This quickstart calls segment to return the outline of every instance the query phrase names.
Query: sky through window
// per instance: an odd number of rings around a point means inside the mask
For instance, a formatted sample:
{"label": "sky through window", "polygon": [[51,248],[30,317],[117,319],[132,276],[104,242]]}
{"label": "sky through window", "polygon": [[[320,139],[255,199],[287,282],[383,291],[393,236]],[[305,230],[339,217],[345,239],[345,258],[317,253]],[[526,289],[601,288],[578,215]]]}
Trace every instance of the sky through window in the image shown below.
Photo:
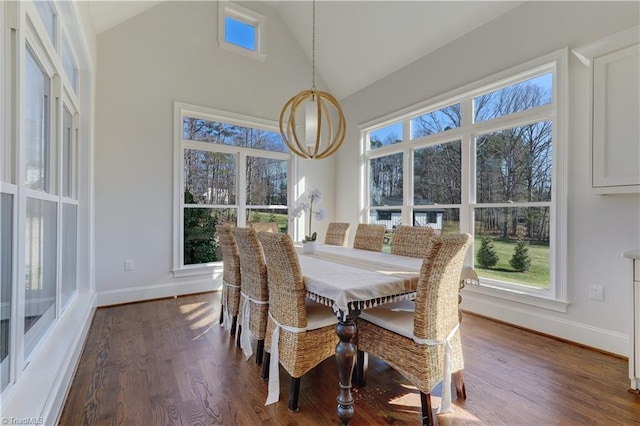
{"label": "sky through window", "polygon": [[255,51],[256,49],[256,43],[255,41],[256,27],[230,17],[228,15],[225,19],[225,41],[250,50]]}

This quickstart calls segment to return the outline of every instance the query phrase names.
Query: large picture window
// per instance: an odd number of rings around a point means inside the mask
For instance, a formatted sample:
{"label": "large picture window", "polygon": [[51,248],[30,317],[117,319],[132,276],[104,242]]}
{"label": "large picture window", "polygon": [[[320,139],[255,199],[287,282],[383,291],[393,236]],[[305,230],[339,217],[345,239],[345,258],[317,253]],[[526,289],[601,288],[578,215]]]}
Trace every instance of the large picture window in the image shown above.
{"label": "large picture window", "polygon": [[201,268],[221,260],[215,226],[224,223],[243,226],[250,222],[277,222],[283,232],[287,231],[288,215],[290,155],[277,130],[277,124],[265,121],[176,103],[176,125],[181,131],[176,143],[176,170],[182,170],[176,176],[177,221],[175,225],[178,245],[175,249],[174,270],[179,274],[198,273]]}
{"label": "large picture window", "polygon": [[432,227],[436,234],[467,232],[474,236],[474,247],[470,259],[484,287],[565,302],[566,296],[560,262],[564,238],[559,225],[565,214],[561,181],[564,171],[562,154],[564,96],[566,52],[562,51],[477,83],[459,91],[408,109],[379,123],[370,123],[362,126],[363,133],[365,209],[369,223],[384,223],[391,240],[394,227],[401,224]]}

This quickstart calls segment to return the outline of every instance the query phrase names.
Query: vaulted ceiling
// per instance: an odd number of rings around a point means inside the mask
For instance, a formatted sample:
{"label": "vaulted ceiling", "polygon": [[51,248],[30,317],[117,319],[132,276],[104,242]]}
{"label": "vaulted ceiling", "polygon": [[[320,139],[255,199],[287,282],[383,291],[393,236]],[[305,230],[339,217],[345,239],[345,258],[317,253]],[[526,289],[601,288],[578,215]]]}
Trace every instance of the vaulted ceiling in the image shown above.
{"label": "vaulted ceiling", "polygon": [[[519,1],[341,1],[318,0],[316,4],[316,71],[318,76],[338,99],[342,99],[488,22],[523,3]],[[101,33],[162,2],[160,1],[92,1],[90,5],[96,32]],[[275,8],[311,60],[311,35],[312,1],[267,1],[263,2]]]}

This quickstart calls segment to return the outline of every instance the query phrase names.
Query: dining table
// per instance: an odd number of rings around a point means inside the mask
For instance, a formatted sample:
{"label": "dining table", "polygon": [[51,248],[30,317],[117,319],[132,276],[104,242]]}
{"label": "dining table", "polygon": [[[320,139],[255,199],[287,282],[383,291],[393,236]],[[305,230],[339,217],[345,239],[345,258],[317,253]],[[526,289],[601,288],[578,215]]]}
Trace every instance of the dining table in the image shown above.
{"label": "dining table", "polygon": [[357,334],[356,320],[361,310],[387,303],[415,298],[420,271],[423,260],[415,258],[338,246],[318,245],[314,254],[304,254],[301,246],[296,247],[308,298],[332,308],[339,321],[336,327],[336,332],[339,338],[335,356],[337,362],[339,378],[339,388],[337,412],[341,424],[347,425],[354,414],[353,398],[351,392],[353,371],[357,354],[357,347],[354,339]]}

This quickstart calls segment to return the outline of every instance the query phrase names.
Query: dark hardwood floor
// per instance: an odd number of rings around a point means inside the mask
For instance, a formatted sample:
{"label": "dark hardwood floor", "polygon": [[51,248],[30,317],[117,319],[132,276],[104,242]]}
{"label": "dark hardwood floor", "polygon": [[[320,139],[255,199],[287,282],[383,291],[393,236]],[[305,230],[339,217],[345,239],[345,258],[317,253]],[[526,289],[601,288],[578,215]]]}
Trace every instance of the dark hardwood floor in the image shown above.
{"label": "dark hardwood floor", "polygon": [[[202,294],[98,309],[59,423],[66,425],[311,425],[337,424],[336,403],[338,384],[335,360],[330,358],[302,378],[299,411],[293,414],[287,410],[289,378],[281,369],[281,401],[266,407],[267,384],[260,379],[260,369],[251,358],[247,362],[228,333],[219,326],[219,293]],[[462,323],[467,401],[454,401],[454,412],[437,416],[441,425],[640,425],[640,396],[628,392],[627,361],[622,359],[465,313]],[[420,399],[417,390],[384,363],[371,356],[367,387],[354,389],[355,413],[351,425],[420,425]],[[433,392],[433,406],[439,405],[440,387]]]}

